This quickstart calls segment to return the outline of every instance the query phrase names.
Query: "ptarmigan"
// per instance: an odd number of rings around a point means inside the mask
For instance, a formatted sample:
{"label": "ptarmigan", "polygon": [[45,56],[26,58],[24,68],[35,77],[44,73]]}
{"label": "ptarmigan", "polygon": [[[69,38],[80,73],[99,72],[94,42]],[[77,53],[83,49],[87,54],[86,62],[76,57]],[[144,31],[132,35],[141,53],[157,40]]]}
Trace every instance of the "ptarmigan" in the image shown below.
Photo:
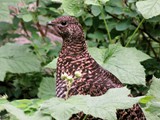
{"label": "ptarmigan", "polygon": [[[63,16],[58,18],[57,18],[49,23],[53,28],[56,33],[57,34],[61,36],[63,40],[63,44],[62,47],[58,60],[57,65],[56,86],[56,93],[57,97],[64,98],[65,98],[67,89],[66,87],[66,83],[65,81],[61,79],[62,74],[66,73],[68,75],[74,77],[76,71],[80,71],[81,73],[81,77],[75,79],[70,90],[69,91],[68,96],[70,96],[80,94],[86,95],[88,94],[92,96],[99,96],[107,92],[108,89],[112,88],[116,88],[123,87],[122,83],[111,73],[108,71],[104,69],[92,58],[87,50],[87,46],[86,44],[82,27],[78,21],[73,17],[69,16]],[[120,120],[146,120],[146,119],[141,109],[138,104],[134,104],[132,108],[124,110],[117,110],[117,119]],[[71,120],[79,120],[83,119],[84,115],[83,114],[80,118],[73,116],[72,116]],[[87,117],[86,120],[97,120],[100,118],[95,118],[88,115],[88,119]]]}

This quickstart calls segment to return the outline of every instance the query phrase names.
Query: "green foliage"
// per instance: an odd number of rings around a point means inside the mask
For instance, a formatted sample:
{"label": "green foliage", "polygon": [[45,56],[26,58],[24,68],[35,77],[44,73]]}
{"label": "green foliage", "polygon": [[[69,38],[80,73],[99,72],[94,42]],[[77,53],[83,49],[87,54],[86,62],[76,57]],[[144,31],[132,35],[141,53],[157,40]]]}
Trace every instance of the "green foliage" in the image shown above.
{"label": "green foliage", "polygon": [[[79,112],[82,111],[87,114],[90,114],[96,117],[98,117],[104,119],[109,119],[116,120],[116,109],[120,109],[120,108],[124,109],[132,107],[132,105],[138,102],[140,98],[140,97],[135,98],[129,97],[128,98],[129,90],[125,88],[117,88],[115,89],[111,89],[105,94],[99,97],[82,96],[82,95],[73,96],[66,100],[65,100],[58,98],[51,98],[51,99],[44,102],[41,107],[42,112],[46,114],[50,114],[51,116],[57,120],[68,120],[71,116],[71,115]],[[121,96],[118,95],[121,94]],[[116,97],[113,97],[114,96]],[[99,102],[100,101],[102,102]]]}
{"label": "green foliage", "polygon": [[157,60],[152,58],[153,59],[149,59],[142,62],[141,64],[145,66],[147,76],[148,75],[153,75],[157,78],[160,78],[160,64]]}
{"label": "green foliage", "polygon": [[[145,75],[143,66],[139,63],[149,58],[149,56],[148,56],[140,51],[139,51],[134,48],[128,48],[122,47],[119,45],[111,45],[106,49],[90,48],[89,51],[91,54],[100,65],[111,72],[120,79],[122,83],[135,84],[140,84],[145,85]],[[98,58],[97,56],[98,54]]]}
{"label": "green foliage", "polygon": [[[67,119],[74,113],[81,111],[87,114],[91,114],[96,117],[112,119],[116,119],[116,108],[118,109],[129,108],[140,99],[140,97],[134,98],[127,97],[129,91],[125,88],[112,89],[102,96],[93,98],[89,96],[73,96],[66,100],[55,98],[55,77],[56,63],[59,51],[61,47],[61,42],[55,42],[58,38],[51,36],[52,32],[49,27],[46,33],[46,23],[51,20],[59,16],[66,15],[71,15],[78,18],[83,27],[90,53],[101,66],[110,71],[131,89],[134,96],[147,94],[140,101],[143,106],[143,110],[148,120],[157,120],[160,116],[159,105],[160,107],[159,87],[160,69],[160,34],[159,30],[160,20],[159,0],[146,0],[142,1],[136,0],[83,0],[47,0],[43,1],[37,0],[1,0],[0,21],[0,88],[0,94],[3,96],[0,99],[0,117],[5,120],[26,120],[51,120],[54,118],[62,120],[63,119]],[[5,98],[5,94],[7,94],[9,102]],[[22,41],[22,45],[18,42],[16,41],[18,40]],[[157,77],[151,80],[152,76]],[[27,44],[25,44],[24,40],[27,40]]]}
{"label": "green foliage", "polygon": [[15,116],[17,116],[15,117],[19,120],[29,120],[29,117],[26,116],[23,111],[19,109],[14,106],[13,106],[8,103],[9,104],[7,104],[2,105],[9,113]]}
{"label": "green foliage", "polygon": [[83,11],[82,6],[83,8],[82,4],[83,6],[83,1],[76,0],[72,1],[74,0],[66,0],[68,1],[64,0],[62,2],[62,6],[61,6],[67,14],[71,15],[72,16],[76,16],[74,15],[79,16],[81,15]]}
{"label": "green foliage", "polygon": [[[41,115],[41,119],[40,117],[39,120],[43,120],[45,116],[43,115],[47,115],[49,120],[49,116],[51,116],[56,119],[59,120],[67,120],[74,114],[82,111],[87,114],[92,114],[93,116],[105,119],[109,119],[116,120],[116,114],[115,114],[117,109],[124,109],[132,107],[132,105],[138,102],[142,97],[137,97],[135,98],[131,97],[127,97],[130,92],[127,88],[123,87],[125,88],[119,88],[111,89],[105,94],[99,97],[92,97],[88,95],[86,96],[81,95],[73,96],[66,100],[59,98],[55,98],[55,97],[48,100],[42,101],[44,102],[37,100],[33,100],[27,101],[29,100],[14,101],[12,104],[8,103],[2,105],[8,112],[12,114],[18,118],[18,120],[33,119],[35,120],[37,116]],[[31,113],[33,114],[29,116],[23,113],[23,110],[26,114],[26,111],[30,110],[34,108],[36,109],[34,110],[38,109],[37,112]],[[37,102],[43,104],[36,107]],[[120,98],[119,94],[121,94]],[[117,97],[112,97],[115,96]],[[17,114],[19,113],[20,115]]]}
{"label": "green foliage", "polygon": [[158,0],[147,0],[145,1],[140,1],[136,3],[138,9],[142,14],[144,18],[148,19],[158,15],[160,15],[160,11],[159,7],[160,1]]}
{"label": "green foliage", "polygon": [[46,98],[50,98],[56,95],[55,88],[55,79],[51,78],[53,77],[48,78],[50,77],[46,77],[44,78],[43,78],[39,87],[38,97],[41,98],[45,99]]}
{"label": "green foliage", "polygon": [[44,100],[38,99],[30,99],[32,100],[27,99],[24,99],[20,100],[16,100],[11,102],[11,106],[12,105],[22,110],[23,110],[24,113],[28,115],[32,115],[38,110],[39,106],[43,101]]}
{"label": "green foliage", "polygon": [[100,3],[103,3],[104,4],[108,1],[110,0],[92,0],[94,1],[88,0],[84,0],[85,2],[85,4],[90,5],[100,5]]}
{"label": "green foliage", "polygon": [[54,58],[56,59],[53,59],[50,63],[45,66],[47,68],[49,68],[56,69],[57,63],[58,58]]}
{"label": "green foliage", "polygon": [[160,113],[160,95],[159,91],[160,89],[159,87],[160,83],[160,79],[155,78],[154,77],[149,91],[148,92],[147,96],[146,97],[141,100],[143,100],[142,103],[147,103],[145,109],[144,107],[146,114],[147,117],[148,115],[149,120],[152,119],[159,119]]}
{"label": "green foliage", "polygon": [[25,73],[29,72],[40,71],[40,63],[36,56],[32,53],[28,51],[30,50],[25,46],[14,44],[8,44],[6,45],[1,47],[0,50],[0,62],[1,60],[0,67],[1,67],[0,74],[0,80],[3,81],[5,76],[6,72],[19,73]]}

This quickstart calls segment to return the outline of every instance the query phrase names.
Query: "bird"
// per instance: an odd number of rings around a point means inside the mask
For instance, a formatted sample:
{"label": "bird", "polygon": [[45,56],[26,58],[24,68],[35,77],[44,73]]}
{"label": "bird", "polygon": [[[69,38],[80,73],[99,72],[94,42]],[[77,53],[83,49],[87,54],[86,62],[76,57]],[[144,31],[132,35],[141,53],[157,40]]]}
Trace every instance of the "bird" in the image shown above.
{"label": "bird", "polygon": [[[66,97],[67,89],[67,85],[66,81],[62,80],[62,75],[65,74],[74,78],[74,80],[69,90],[68,94],[69,98],[70,96],[79,94],[81,95],[100,96],[106,93],[109,89],[114,88],[118,88],[123,87],[123,85],[117,77],[112,74],[112,73],[105,69],[96,62],[93,57],[89,54],[82,26],[76,18],[72,16],[61,16],[49,22],[48,25],[52,28],[50,29],[54,29],[54,34],[59,36],[62,37],[63,41],[61,51],[60,51],[57,63],[56,76],[56,96],[60,98],[64,98]],[[131,108],[123,110],[117,110],[117,120],[146,120],[145,116],[141,109],[139,104],[136,104]],[[85,114],[81,113],[80,112],[80,117],[76,117],[76,115],[74,115],[69,119],[72,120],[82,120]],[[86,120],[103,120],[99,118],[95,118],[88,114]],[[81,73],[81,77],[76,79],[75,74],[76,71],[78,71]]]}

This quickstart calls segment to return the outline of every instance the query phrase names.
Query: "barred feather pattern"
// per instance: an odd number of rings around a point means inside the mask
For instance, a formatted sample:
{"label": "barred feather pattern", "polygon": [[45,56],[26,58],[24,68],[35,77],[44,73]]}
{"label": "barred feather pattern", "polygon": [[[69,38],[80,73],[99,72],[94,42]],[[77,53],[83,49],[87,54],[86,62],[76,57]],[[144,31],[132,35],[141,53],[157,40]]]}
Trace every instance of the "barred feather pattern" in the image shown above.
{"label": "barred feather pattern", "polygon": [[[66,94],[66,84],[64,80],[61,80],[61,75],[65,73],[66,73],[70,76],[74,76],[75,71],[81,71],[82,75],[81,78],[77,78],[75,79],[71,88],[69,92],[69,96],[79,94],[87,95],[88,94],[92,96],[98,96],[104,94],[108,89],[118,87],[122,87],[122,85],[118,79],[109,72],[108,71],[103,69],[99,64],[97,64],[95,60],[91,57],[87,51],[85,51],[80,54],[76,56],[74,56],[67,54],[66,55],[64,51],[62,51],[60,55],[58,60],[57,71],[57,81],[56,88],[57,96],[60,97],[64,98]],[[73,47],[75,47],[78,45],[76,44],[77,45]],[[65,49],[66,51],[66,46]]]}
{"label": "barred feather pattern", "polygon": [[[92,58],[87,50],[87,47],[85,41],[83,32],[82,27],[77,20],[73,17],[68,16],[64,16],[56,19],[52,21],[52,25],[53,27],[63,39],[63,43],[61,51],[58,60],[57,65],[56,86],[56,93],[57,97],[65,98],[67,89],[66,85],[67,85],[65,81],[61,79],[61,75],[65,73],[66,73],[70,76],[74,77],[75,70],[76,71],[80,71],[82,75],[80,78],[75,78],[68,95],[70,96],[80,94],[84,95],[99,96],[107,92],[108,89],[112,88],[116,88],[123,87],[122,83],[118,80],[118,78],[108,71],[104,69]],[[133,108],[122,110],[117,110],[117,119],[120,120],[146,120],[146,119],[139,105],[140,104],[134,104]],[[69,119],[71,120],[82,120],[85,116],[82,111],[81,113],[75,114]],[[86,120],[101,120],[103,119],[92,117],[94,116],[88,115],[87,116]]]}

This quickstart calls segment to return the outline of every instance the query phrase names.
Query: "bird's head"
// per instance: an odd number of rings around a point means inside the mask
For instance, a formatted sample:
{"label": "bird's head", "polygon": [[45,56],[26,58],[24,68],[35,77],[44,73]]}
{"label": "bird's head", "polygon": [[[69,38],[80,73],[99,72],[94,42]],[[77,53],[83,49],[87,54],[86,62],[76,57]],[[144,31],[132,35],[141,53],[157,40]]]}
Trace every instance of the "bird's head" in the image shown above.
{"label": "bird's head", "polygon": [[[50,25],[52,28],[53,26],[54,31],[65,40],[65,39],[72,40],[83,36],[83,32],[82,27],[78,21],[77,22],[76,18],[69,16],[64,16],[57,18],[47,24]],[[54,32],[53,34],[55,34]]]}

